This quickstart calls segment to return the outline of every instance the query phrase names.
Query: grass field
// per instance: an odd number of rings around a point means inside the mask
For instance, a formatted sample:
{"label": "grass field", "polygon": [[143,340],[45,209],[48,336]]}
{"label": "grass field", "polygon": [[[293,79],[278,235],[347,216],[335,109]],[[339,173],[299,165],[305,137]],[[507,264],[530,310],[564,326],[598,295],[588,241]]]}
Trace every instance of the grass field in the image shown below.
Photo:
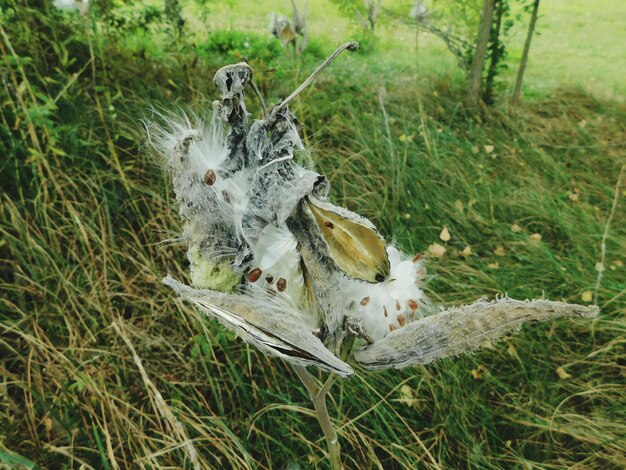
{"label": "grass field", "polygon": [[[331,178],[333,200],[372,219],[385,235],[409,253],[425,252],[435,242],[447,246],[445,256],[428,258],[428,291],[434,300],[446,306],[504,293],[517,298],[545,297],[583,303],[594,290],[607,218],[617,200],[606,242],[605,272],[597,297],[602,314],[593,321],[562,321],[530,326],[485,350],[431,365],[381,373],[358,370],[355,378],[335,383],[329,408],[340,437],[345,468],[480,468],[617,469],[626,467],[626,266],[626,185],[614,192],[620,170],[626,161],[624,89],[623,2],[612,0],[586,14],[583,2],[547,2],[531,61],[523,106],[468,111],[462,104],[463,87],[453,61],[436,42],[425,41],[419,77],[414,67],[413,32],[383,29],[379,50],[342,57],[291,108],[304,124],[303,135],[317,169]],[[263,33],[274,4],[250,1],[243,10],[212,2],[203,31],[199,14],[192,18],[193,36],[176,42],[160,33],[96,34],[94,24],[80,17],[20,6],[10,21],[0,21],[0,180],[3,186],[0,213],[0,468],[190,468],[188,437],[202,468],[328,468],[325,445],[306,393],[291,368],[281,361],[269,359],[174,297],[160,282],[165,273],[186,279],[185,245],[173,242],[181,227],[168,182],[146,147],[141,118],[150,117],[150,106],[205,108],[218,96],[210,80],[218,66],[243,58],[241,51],[215,49],[217,31],[231,28]],[[268,99],[286,96],[353,27],[327,12],[324,2],[309,2],[313,50],[298,60],[280,51],[247,58],[258,73],[259,84]],[[269,51],[274,45],[251,34],[252,50]],[[388,137],[378,96],[382,85],[390,129]],[[452,236],[447,243],[438,238],[444,225]],[[393,49],[394,34],[407,40]]]}

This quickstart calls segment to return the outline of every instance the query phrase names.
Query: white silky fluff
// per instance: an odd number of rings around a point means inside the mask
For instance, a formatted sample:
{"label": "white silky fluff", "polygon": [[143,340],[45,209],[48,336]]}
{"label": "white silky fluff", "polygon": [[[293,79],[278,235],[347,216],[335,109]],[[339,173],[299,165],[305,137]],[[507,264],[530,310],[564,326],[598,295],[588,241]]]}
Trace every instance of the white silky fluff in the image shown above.
{"label": "white silky fluff", "polygon": [[423,262],[419,260],[414,261],[392,246],[387,246],[386,250],[389,258],[391,268],[388,280],[374,284],[347,279],[343,288],[346,293],[346,309],[349,315],[362,321],[366,331],[371,338],[375,340],[383,338],[392,330],[423,316],[428,303],[426,296],[419,286],[425,274]]}
{"label": "white silky fluff", "polygon": [[[249,192],[253,175],[252,170],[244,169],[236,172],[226,179],[219,174],[227,162],[229,155],[226,130],[224,124],[215,114],[207,121],[194,114],[160,114],[159,118],[165,124],[158,126],[151,122],[147,127],[150,143],[162,157],[166,165],[174,174],[174,188],[177,195],[185,194],[189,200],[198,201],[202,200],[201,193],[212,192],[220,213],[211,213],[210,216],[222,219],[232,227],[239,241],[243,238],[242,219],[248,207]],[[197,136],[190,143],[186,162],[176,161],[175,149],[185,137],[193,134]],[[210,187],[201,183],[210,169],[217,175],[214,184]]]}
{"label": "white silky fluff", "polygon": [[[262,231],[253,249],[254,254],[253,267],[261,269],[262,275],[257,281],[248,284],[248,291],[257,298],[275,298],[282,299],[297,308],[302,314],[302,318],[311,329],[316,329],[318,325],[318,319],[316,313],[308,305],[301,266],[301,258],[298,251],[297,242],[292,233],[285,227],[276,227],[270,224]],[[283,292],[278,291],[277,283],[282,277],[286,282],[286,287]]]}
{"label": "white silky fluff", "polygon": [[227,135],[222,122],[213,116],[208,123],[195,114],[173,113],[163,114],[157,113],[158,119],[164,123],[160,126],[153,123],[147,124],[148,137],[151,144],[162,156],[166,163],[176,171],[176,167],[181,163],[173,161],[175,148],[185,136],[193,132],[197,133],[199,138],[190,144],[189,153],[189,161],[198,176],[202,178],[208,169],[217,169],[224,163],[228,156]]}

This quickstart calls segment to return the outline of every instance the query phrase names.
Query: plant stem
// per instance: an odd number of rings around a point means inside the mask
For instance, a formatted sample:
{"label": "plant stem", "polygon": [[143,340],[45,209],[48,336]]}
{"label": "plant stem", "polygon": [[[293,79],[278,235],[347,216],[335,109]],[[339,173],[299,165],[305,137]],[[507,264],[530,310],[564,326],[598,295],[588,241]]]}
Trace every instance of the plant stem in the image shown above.
{"label": "plant stem", "polygon": [[352,52],[358,50],[358,42],[351,41],[353,42],[348,42],[342,45],[334,52],[289,96],[275,107],[272,112],[272,117],[276,115],[279,111],[290,103],[297,95],[314,81],[324,70],[327,67],[346,49]]}
{"label": "plant stem", "polygon": [[606,253],[606,240],[608,236],[609,227],[613,217],[619,200],[619,192],[623,177],[626,167],[625,163],[621,168],[615,188],[615,194],[611,210],[607,219],[604,232],[601,241],[601,257],[600,261],[596,266],[598,273],[595,289],[594,300],[594,304],[598,306],[598,297],[603,275],[605,269],[604,265]]}
{"label": "plant stem", "polygon": [[330,375],[321,388],[316,384],[313,376],[302,366],[294,366],[294,370],[309,393],[314,406],[318,421],[322,429],[327,443],[329,454],[329,458],[332,470],[340,470],[342,467],[341,463],[340,448],[337,434],[331,422],[326,403],[326,397],[335,379],[335,375]]}

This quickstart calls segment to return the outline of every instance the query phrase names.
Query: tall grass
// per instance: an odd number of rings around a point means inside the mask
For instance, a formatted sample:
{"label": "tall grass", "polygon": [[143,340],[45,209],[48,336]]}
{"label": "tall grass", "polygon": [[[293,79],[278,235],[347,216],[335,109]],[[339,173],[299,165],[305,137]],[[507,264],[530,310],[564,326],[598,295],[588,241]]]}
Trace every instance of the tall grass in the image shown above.
{"label": "tall grass", "polygon": [[[303,390],[290,368],[255,351],[174,298],[159,282],[166,272],[185,278],[185,247],[175,241],[179,225],[169,188],[156,164],[145,154],[140,121],[152,104],[206,109],[215,93],[208,79],[226,58],[195,56],[190,45],[163,43],[157,57],[102,32],[97,25],[77,17],[24,8],[0,28],[2,195],[0,214],[0,348],[0,462],[58,468],[191,467],[189,437],[201,468],[279,468],[294,464],[325,469],[324,443]],[[462,110],[456,83],[443,77],[391,82],[370,57],[348,57],[293,104],[317,168],[331,178],[333,199],[371,218],[407,252],[424,252],[446,225],[452,236],[444,257],[429,259],[433,297],[441,303],[458,303],[506,292],[515,297],[545,297],[581,302],[581,294],[594,288],[602,235],[620,167],[625,160],[626,108],[574,90],[556,90],[552,98],[531,102],[519,111],[491,110],[475,115]],[[626,393],[624,340],[626,217],[622,192],[607,242],[607,268],[599,295],[601,316],[592,322],[559,322],[533,327],[473,355],[443,361],[435,365],[374,374],[359,370],[353,379],[336,384],[331,408],[340,436],[346,468],[623,468],[626,463]],[[296,85],[286,72],[274,72],[265,70],[267,96],[284,96]],[[275,68],[303,76],[310,65],[278,58]],[[383,98],[390,134],[386,131],[378,95],[381,84],[388,88]]]}

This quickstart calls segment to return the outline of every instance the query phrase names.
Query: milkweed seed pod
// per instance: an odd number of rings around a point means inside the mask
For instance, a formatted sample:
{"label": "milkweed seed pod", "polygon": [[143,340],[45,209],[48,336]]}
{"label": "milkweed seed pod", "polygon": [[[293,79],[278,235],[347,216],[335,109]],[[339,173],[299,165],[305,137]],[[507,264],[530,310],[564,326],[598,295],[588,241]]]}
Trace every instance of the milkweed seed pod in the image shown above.
{"label": "milkweed seed pod", "polygon": [[405,255],[387,243],[368,219],[328,201],[329,185],[327,178],[294,162],[294,151],[304,149],[298,130],[298,122],[284,101],[275,105],[260,119],[250,120],[244,101],[244,92],[251,84],[252,70],[242,62],[219,69],[214,80],[222,99],[213,103],[213,115],[207,124],[197,119],[165,117],[165,126],[149,126],[151,139],[170,175],[183,223],[183,238],[187,241],[192,286],[185,285],[168,276],[163,281],[185,299],[264,352],[299,365],[313,365],[345,377],[354,372],[348,363],[351,359],[368,369],[395,368],[424,363],[474,350],[487,340],[492,341],[519,329],[524,322],[549,320],[558,317],[594,317],[599,310],[594,306],[586,307],[544,300],[519,301],[503,297],[491,302],[482,299],[471,305],[439,311],[430,304],[421,287],[425,271],[422,260]]}

